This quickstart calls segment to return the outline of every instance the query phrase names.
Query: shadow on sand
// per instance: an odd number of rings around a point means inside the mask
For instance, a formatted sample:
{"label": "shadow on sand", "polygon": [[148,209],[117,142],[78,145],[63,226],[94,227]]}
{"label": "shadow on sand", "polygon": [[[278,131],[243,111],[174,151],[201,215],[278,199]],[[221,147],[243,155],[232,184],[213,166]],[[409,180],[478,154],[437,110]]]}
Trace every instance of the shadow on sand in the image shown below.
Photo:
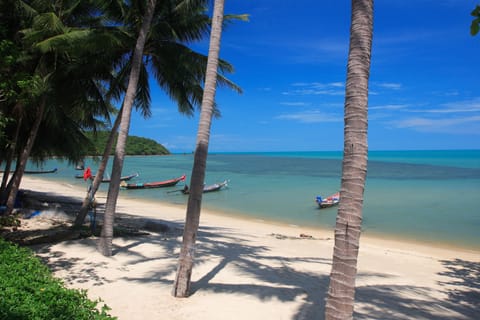
{"label": "shadow on sand", "polygon": [[[304,262],[312,265],[312,271],[317,266],[325,265],[330,268],[331,260],[315,257],[315,252],[310,256],[294,256],[287,257],[271,255],[268,247],[253,245],[243,238],[236,235],[232,229],[201,226],[198,233],[195,264],[200,264],[215,261],[215,265],[199,279],[192,283],[192,294],[208,291],[213,293],[242,294],[256,297],[260,300],[276,299],[284,302],[301,301],[301,305],[293,318],[298,320],[315,319],[323,319],[326,294],[329,280],[324,272],[308,272],[294,268],[293,262]],[[443,290],[433,292],[428,288],[418,286],[396,285],[374,285],[357,287],[354,319],[431,319],[435,320],[468,319],[477,319],[480,312],[480,263],[457,259],[453,260],[438,261],[446,268],[438,275],[442,280],[439,284]],[[122,247],[114,246],[114,255],[121,254],[133,255],[129,263],[123,266],[126,270],[134,265],[153,260],[168,259],[169,265],[161,270],[151,270],[147,277],[139,278],[125,276],[124,280],[140,283],[160,283],[166,285],[173,285],[169,275],[176,271],[176,257],[181,240],[182,221],[164,221],[155,218],[155,223],[168,225],[168,231],[144,236],[130,237],[131,243]],[[37,252],[42,254],[44,261],[53,271],[61,269],[70,270],[80,260],[63,257],[65,253],[52,251],[49,244],[34,247]],[[86,264],[82,270],[69,273],[65,282],[82,282],[93,281],[93,285],[100,285],[110,281],[96,273],[96,268],[105,267],[104,262]],[[228,284],[215,282],[215,278],[224,268],[233,267],[255,281]],[[163,254],[155,257],[146,257],[132,249],[146,243],[163,248]],[[123,224],[139,225],[141,217],[119,213],[119,218]],[[391,277],[388,273],[380,274],[359,273],[358,277]],[[84,239],[79,242],[90,247],[95,245],[94,240]],[[323,241],[305,239],[297,241]]]}

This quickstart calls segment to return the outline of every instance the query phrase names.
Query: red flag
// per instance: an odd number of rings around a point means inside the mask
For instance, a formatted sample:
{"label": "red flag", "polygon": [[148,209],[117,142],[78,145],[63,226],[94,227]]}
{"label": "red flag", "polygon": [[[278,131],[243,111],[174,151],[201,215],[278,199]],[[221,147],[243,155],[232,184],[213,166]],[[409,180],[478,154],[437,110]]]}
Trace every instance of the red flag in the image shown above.
{"label": "red flag", "polygon": [[87,167],[84,172],[83,177],[85,181],[91,178],[92,178],[91,170],[90,167]]}

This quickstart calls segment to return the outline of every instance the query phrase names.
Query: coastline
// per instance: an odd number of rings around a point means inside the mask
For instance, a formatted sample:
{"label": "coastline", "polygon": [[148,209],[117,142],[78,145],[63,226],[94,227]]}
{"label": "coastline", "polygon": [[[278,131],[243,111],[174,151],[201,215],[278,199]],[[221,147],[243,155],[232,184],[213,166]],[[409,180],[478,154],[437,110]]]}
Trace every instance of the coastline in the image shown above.
{"label": "coastline", "polygon": [[[181,232],[168,235],[152,233],[145,237],[114,238],[114,257],[102,257],[95,249],[95,239],[85,239],[33,247],[37,253],[68,286],[87,290],[92,299],[100,298],[112,309],[111,314],[123,319],[148,319],[159,317],[170,319],[245,319],[305,319],[322,317],[333,248],[333,230],[324,230],[228,216],[221,213],[202,209],[197,245],[197,255],[192,276],[193,295],[187,299],[177,299],[170,296],[181,242]],[[480,251],[431,245],[362,235],[358,261],[357,294],[354,318],[375,319],[409,319],[413,318],[436,319],[473,319],[480,310],[477,298],[480,293]],[[143,200],[120,197],[116,211],[141,220],[161,221],[181,229],[185,218],[185,207]],[[77,186],[24,176],[21,188],[81,199],[85,196],[85,190]],[[105,192],[97,195],[98,202],[105,202]]]}

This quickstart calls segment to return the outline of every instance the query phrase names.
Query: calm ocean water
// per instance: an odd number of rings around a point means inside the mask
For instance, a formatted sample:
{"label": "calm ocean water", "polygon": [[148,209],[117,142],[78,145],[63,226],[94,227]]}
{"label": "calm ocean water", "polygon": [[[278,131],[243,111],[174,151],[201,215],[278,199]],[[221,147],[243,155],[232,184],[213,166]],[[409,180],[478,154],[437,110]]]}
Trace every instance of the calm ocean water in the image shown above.
{"label": "calm ocean water", "polygon": [[[480,249],[480,150],[464,150],[460,151],[370,151],[365,196],[363,230],[365,234],[382,235],[425,242],[435,242]],[[337,208],[319,209],[314,201],[316,195],[327,195],[338,190],[340,186],[342,152],[283,152],[279,153],[211,153],[208,158],[206,184],[230,180],[228,190],[204,195],[202,205],[207,208],[221,211],[226,214],[243,216],[304,226],[334,229]],[[131,182],[147,182],[164,180],[186,174],[188,183],[193,161],[193,154],[168,156],[126,157],[123,175],[137,172],[141,175]],[[168,192],[184,187],[182,182],[177,187],[143,190],[121,190],[120,196],[141,199],[147,199],[181,205],[186,205],[187,197],[178,192]],[[72,184],[87,186],[83,179],[75,179],[74,175],[79,172],[65,162],[50,160],[42,167],[46,169],[58,167],[58,173],[39,176],[43,178],[67,181]],[[96,163],[89,159],[86,164],[95,172]],[[106,184],[101,188],[106,191]]]}

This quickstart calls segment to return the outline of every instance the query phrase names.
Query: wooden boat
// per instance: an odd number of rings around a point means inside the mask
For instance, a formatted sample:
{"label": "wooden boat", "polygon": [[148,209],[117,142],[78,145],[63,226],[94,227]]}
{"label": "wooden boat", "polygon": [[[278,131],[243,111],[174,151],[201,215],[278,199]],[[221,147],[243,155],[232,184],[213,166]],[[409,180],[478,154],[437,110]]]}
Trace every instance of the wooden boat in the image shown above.
{"label": "wooden boat", "polygon": [[59,169],[55,168],[51,170],[42,170],[38,171],[34,170],[25,170],[24,173],[27,174],[40,174],[53,173],[57,172],[57,170]]}
{"label": "wooden boat", "polygon": [[85,168],[83,161],[80,162],[75,166],[75,170],[82,170],[82,172]]}
{"label": "wooden boat", "polygon": [[[203,189],[203,193],[213,192],[218,191],[224,187],[225,187],[228,185],[228,181],[226,180],[221,183],[217,183],[210,185],[205,185]],[[186,185],[185,188],[183,190],[179,190],[184,194],[188,194],[190,193],[188,188]]]}
{"label": "wooden boat", "polygon": [[[128,181],[139,176],[139,175],[140,174],[136,173],[134,174],[133,174],[125,176],[120,177],[120,181]],[[109,182],[112,180],[109,178],[107,179],[102,179],[102,182]]]}
{"label": "wooden boat", "polygon": [[[120,177],[120,181],[128,181],[134,178],[139,176],[139,174],[137,173],[129,175]],[[112,180],[109,178],[105,179],[102,179],[101,183],[108,183]],[[80,178],[84,178],[84,175],[82,174],[79,174],[75,175],[75,178],[80,179]],[[92,176],[93,180],[95,177],[93,174]]]}
{"label": "wooden boat", "polygon": [[339,204],[340,198],[340,193],[338,192],[336,193],[331,195],[325,198],[320,197],[322,196],[317,196],[315,200],[319,206],[319,208],[326,208],[334,206]]}
{"label": "wooden boat", "polygon": [[130,184],[124,182],[120,185],[124,188],[129,189],[137,189],[154,188],[158,188],[174,186],[180,182],[185,180],[187,176],[184,175],[180,176],[180,177],[163,181],[146,183]]}

